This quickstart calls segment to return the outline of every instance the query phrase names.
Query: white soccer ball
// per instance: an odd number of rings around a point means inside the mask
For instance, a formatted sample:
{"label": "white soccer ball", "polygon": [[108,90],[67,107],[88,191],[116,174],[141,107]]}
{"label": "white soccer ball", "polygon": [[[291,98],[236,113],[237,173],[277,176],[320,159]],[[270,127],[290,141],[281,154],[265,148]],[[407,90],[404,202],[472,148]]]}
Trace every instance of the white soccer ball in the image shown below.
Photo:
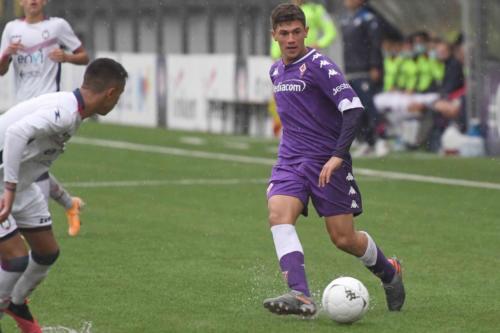
{"label": "white soccer ball", "polygon": [[368,309],[369,305],[369,294],[365,286],[357,279],[350,277],[341,277],[330,282],[323,292],[322,301],[323,308],[330,318],[339,323],[352,323],[361,319]]}

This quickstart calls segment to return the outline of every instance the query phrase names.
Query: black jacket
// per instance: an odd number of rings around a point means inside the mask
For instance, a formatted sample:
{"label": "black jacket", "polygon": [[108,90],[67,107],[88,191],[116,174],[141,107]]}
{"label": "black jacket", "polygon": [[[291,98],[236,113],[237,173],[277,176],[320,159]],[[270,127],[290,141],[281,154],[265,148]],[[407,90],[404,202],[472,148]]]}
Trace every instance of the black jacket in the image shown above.
{"label": "black jacket", "polygon": [[341,26],[343,41],[344,62],[346,74],[362,72],[367,72],[372,68],[377,68],[382,69],[383,65],[383,60],[381,50],[381,44],[382,32],[378,17],[366,7],[362,6],[356,13],[345,16],[341,21]]}

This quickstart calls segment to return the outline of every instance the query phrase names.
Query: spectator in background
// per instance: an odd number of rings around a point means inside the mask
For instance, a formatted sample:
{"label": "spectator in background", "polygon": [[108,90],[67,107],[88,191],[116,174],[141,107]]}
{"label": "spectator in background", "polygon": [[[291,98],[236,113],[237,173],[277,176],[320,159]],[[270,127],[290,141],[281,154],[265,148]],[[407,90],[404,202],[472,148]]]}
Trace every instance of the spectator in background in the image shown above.
{"label": "spectator in background", "polygon": [[378,115],[373,100],[374,96],[382,82],[383,59],[382,58],[381,45],[383,33],[377,14],[367,4],[367,0],[344,0],[344,4],[349,13],[341,20],[341,26],[343,37],[343,45],[345,73],[349,83],[359,96],[365,108],[358,137],[362,143],[352,156],[360,156],[375,153],[379,156],[386,155],[388,151],[384,140],[380,138],[376,148],[377,135],[376,130]]}
{"label": "spectator in background", "polygon": [[410,111],[422,115],[422,125],[420,131],[420,141],[425,145],[427,149],[433,152],[439,152],[441,145],[441,137],[446,129],[450,124],[454,124],[463,134],[467,130],[466,97],[465,81],[463,72],[464,56],[463,38],[459,37],[455,43],[454,48],[449,44],[442,40],[437,43],[436,48],[438,57],[444,64],[445,71],[442,84],[439,90],[439,98],[430,104],[420,103],[413,103],[410,107]]}
{"label": "spectator in background", "polygon": [[401,66],[404,60],[401,55],[402,43],[402,39],[398,38],[384,38],[382,45],[383,54],[384,58],[383,73],[383,92],[389,92],[397,90],[397,81],[399,76],[401,72]]}
{"label": "spectator in background", "polygon": [[[291,2],[296,5],[301,7],[305,15],[309,30],[305,42],[306,46],[313,48],[319,51],[326,49],[334,43],[337,33],[333,20],[326,9],[322,4],[307,0],[292,0]],[[274,97],[269,104],[269,111],[273,118],[273,132],[276,137],[280,135],[282,126],[281,121],[277,112]],[[278,60],[281,56],[281,51],[278,43],[272,38],[270,54],[273,60]]]}

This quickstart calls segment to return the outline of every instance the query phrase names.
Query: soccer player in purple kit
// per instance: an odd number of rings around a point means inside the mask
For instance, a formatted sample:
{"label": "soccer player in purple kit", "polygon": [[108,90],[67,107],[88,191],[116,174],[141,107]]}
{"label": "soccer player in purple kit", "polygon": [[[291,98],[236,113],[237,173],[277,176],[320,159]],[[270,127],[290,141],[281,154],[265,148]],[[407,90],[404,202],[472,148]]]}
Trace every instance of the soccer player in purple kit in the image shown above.
{"label": "soccer player in purple kit", "polygon": [[333,243],[340,249],[359,258],[365,266],[381,279],[386,295],[389,310],[398,311],[402,308],[405,298],[401,267],[397,259],[387,259],[368,233],[354,230],[354,217],[362,213],[361,195],[354,178],[349,150],[364,108],[359,98],[347,82],[338,67],[329,59],[315,50],[304,46],[308,30],[304,14],[300,8],[292,4],[280,4],[271,12],[272,36],[279,44],[283,58],[275,63],[270,70],[278,112],[283,124],[283,133],[279,148],[278,159],[273,168],[267,191],[269,222],[280,266],[290,291],[280,296],[264,300],[263,306],[275,314],[295,314],[312,317],[318,310],[311,297],[305,272],[303,250],[294,226],[300,214],[307,216],[307,206],[310,197],[318,214],[324,218],[327,230]]}

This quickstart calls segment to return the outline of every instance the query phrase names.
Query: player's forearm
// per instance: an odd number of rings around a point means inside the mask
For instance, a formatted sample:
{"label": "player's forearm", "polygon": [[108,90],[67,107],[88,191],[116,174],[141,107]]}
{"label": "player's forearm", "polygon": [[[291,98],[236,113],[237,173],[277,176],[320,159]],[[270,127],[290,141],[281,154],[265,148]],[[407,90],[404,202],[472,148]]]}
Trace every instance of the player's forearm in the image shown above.
{"label": "player's forearm", "polygon": [[86,52],[82,52],[78,53],[73,53],[75,54],[66,53],[64,58],[65,62],[66,62],[77,65],[85,65],[89,63],[89,58]]}
{"label": "player's forearm", "polygon": [[363,108],[357,108],[344,111],[343,116],[343,121],[340,135],[337,141],[337,144],[332,155],[344,159],[349,150],[352,143],[355,137],[359,122],[359,121],[364,110]]}
{"label": "player's forearm", "polygon": [[6,132],[5,137],[5,141],[3,153],[4,175],[4,181],[11,183],[18,183],[19,170],[23,152],[27,144],[27,140],[21,137],[16,133],[15,133],[9,128]]}
{"label": "player's forearm", "polygon": [[9,55],[2,55],[0,58],[0,75],[5,75],[8,71],[11,59],[11,56]]}

